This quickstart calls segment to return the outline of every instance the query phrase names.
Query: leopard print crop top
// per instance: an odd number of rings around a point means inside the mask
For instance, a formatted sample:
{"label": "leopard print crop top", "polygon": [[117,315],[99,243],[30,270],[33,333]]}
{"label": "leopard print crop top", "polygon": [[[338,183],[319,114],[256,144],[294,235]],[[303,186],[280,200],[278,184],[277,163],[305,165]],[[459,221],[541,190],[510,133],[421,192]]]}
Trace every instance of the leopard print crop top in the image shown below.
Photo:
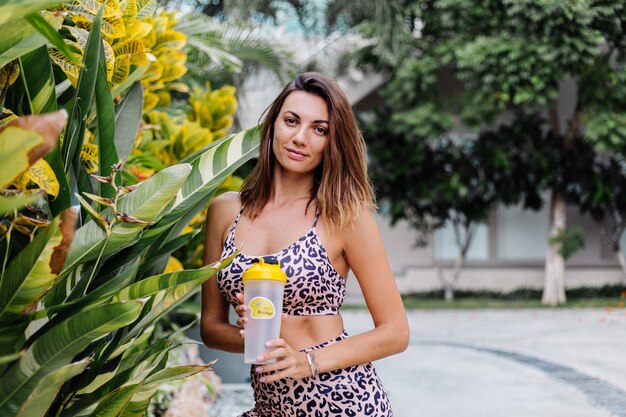
{"label": "leopard print crop top", "polygon": [[[340,307],[343,303],[346,291],[345,280],[334,268],[331,264],[325,249],[321,243],[316,227],[318,215],[316,215],[313,225],[302,237],[283,250],[273,254],[252,256],[239,252],[229,265],[219,271],[216,278],[218,287],[223,297],[234,307],[238,305],[235,293],[243,293],[242,273],[261,258],[269,256],[276,257],[287,276],[287,282],[285,286],[283,305],[283,312],[294,316],[317,315],[332,315],[337,314]],[[221,259],[232,255],[236,250],[234,239],[236,226],[243,212],[243,207],[234,221],[224,244]]]}

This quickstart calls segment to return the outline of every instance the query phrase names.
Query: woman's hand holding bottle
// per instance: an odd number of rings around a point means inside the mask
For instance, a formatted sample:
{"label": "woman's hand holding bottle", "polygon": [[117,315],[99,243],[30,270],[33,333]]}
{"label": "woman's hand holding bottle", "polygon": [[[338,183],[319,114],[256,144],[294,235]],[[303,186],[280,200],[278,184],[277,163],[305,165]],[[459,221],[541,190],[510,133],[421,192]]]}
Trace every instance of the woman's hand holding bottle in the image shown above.
{"label": "woman's hand holding bottle", "polygon": [[[237,327],[240,327],[240,336],[243,337],[245,336],[245,325],[248,321],[247,317],[244,316],[248,308],[244,303],[244,295],[241,293],[237,293],[236,297],[239,303],[235,309],[238,316],[236,323]],[[288,314],[282,312],[281,323],[288,319]]]}

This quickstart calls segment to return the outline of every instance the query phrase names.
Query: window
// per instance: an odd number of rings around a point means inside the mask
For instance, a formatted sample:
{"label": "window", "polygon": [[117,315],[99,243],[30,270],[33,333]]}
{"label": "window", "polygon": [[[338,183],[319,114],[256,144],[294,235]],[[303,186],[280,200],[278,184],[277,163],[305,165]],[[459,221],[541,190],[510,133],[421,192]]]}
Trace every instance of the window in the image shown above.
{"label": "window", "polygon": [[[434,235],[435,245],[435,258],[441,260],[454,260],[458,256],[459,250],[455,239],[454,228],[451,222],[447,222],[444,227],[436,231]],[[489,239],[488,226],[485,224],[477,224],[474,236],[467,254],[467,260],[473,260],[486,261],[489,257]],[[464,239],[464,231],[461,229],[461,238]]]}
{"label": "window", "polygon": [[520,206],[510,207],[499,207],[497,211],[497,258],[500,260],[541,260],[545,259],[547,248],[547,240],[549,216],[549,204],[544,204],[544,207],[539,211],[523,210]]}

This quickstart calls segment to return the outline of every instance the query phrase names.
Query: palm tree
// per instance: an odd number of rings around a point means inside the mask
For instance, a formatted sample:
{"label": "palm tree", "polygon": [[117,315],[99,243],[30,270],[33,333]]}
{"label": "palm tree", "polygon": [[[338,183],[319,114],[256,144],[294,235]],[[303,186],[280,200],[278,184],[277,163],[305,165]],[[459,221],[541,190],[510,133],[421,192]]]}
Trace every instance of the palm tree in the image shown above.
{"label": "palm tree", "polygon": [[291,52],[276,39],[259,28],[245,23],[236,25],[214,19],[201,14],[194,13],[182,17],[175,29],[187,35],[188,41],[187,46],[189,77],[197,83],[204,84],[205,80],[220,84],[233,84],[237,86],[250,71],[263,67],[272,72],[277,79],[283,82],[294,74],[296,69]]}

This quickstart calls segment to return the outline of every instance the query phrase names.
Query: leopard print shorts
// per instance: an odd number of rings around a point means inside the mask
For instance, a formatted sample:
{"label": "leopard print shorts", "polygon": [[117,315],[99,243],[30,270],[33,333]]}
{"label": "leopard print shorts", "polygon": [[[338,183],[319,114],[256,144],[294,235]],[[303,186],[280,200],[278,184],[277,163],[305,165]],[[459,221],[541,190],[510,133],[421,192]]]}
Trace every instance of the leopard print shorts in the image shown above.
{"label": "leopard print shorts", "polygon": [[[273,383],[263,383],[259,381],[260,375],[254,369],[256,365],[252,365],[251,378],[255,401],[255,408],[241,415],[240,417],[309,417],[350,416],[392,417],[393,415],[388,398],[376,373],[371,363],[363,364],[320,374],[316,377],[311,377],[300,379],[286,378]],[[303,351],[315,350],[335,343],[348,337],[345,330],[339,337],[316,346],[305,349]]]}

